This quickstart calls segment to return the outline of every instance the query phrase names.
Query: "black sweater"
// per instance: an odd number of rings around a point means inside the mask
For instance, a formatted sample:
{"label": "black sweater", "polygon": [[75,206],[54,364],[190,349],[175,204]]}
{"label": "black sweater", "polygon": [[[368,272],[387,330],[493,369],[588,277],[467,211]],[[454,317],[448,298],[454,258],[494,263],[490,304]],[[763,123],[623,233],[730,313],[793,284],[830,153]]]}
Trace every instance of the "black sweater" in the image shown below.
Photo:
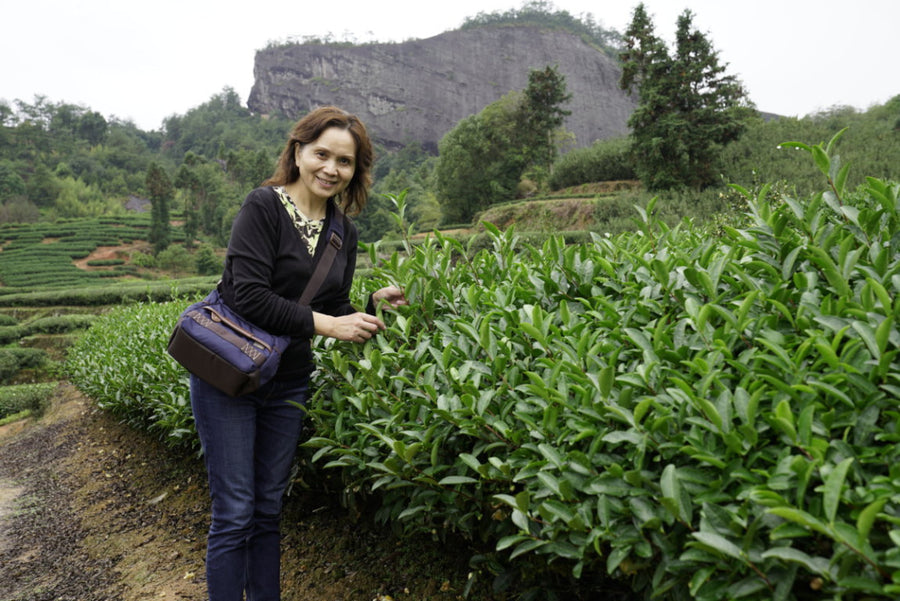
{"label": "black sweater", "polygon": [[281,361],[276,379],[296,378],[310,373],[314,367],[310,343],[314,333],[313,311],[338,316],[357,312],[348,299],[356,264],[358,232],[350,219],[337,212],[344,221],[343,244],[311,305],[300,305],[298,301],[313,272],[327,242],[325,233],[335,212],[330,201],[322,234],[319,238],[314,257],[310,257],[304,242],[276,193],[271,187],[256,188],[247,196],[233,224],[220,289],[226,303],[247,320],[273,334],[290,334],[292,340]]}

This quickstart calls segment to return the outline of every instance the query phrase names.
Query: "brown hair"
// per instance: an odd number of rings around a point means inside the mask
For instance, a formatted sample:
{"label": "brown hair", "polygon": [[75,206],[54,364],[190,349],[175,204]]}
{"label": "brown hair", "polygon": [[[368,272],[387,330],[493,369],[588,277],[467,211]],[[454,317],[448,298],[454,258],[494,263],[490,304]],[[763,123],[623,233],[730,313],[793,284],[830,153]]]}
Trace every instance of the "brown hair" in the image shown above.
{"label": "brown hair", "polygon": [[355,140],[356,145],[355,168],[354,174],[347,188],[334,199],[344,211],[351,215],[359,214],[365,206],[372,181],[371,168],[374,161],[374,151],[365,126],[359,118],[337,107],[327,106],[315,109],[297,122],[279,159],[274,174],[261,185],[283,186],[298,181],[300,174],[295,158],[295,149],[297,145],[304,146],[317,140],[327,128],[336,127],[349,132]]}

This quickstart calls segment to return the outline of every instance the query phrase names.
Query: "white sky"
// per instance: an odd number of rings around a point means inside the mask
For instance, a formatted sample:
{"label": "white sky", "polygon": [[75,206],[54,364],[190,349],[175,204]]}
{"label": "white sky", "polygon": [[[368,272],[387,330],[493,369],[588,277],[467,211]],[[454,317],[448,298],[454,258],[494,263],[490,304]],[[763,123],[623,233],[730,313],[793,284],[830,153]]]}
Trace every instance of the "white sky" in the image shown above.
{"label": "white sky", "polygon": [[[258,0],[155,0],[146,3],[127,0],[3,0],[0,12],[4,26],[0,41],[0,100],[33,102],[37,94],[54,103],[63,102],[85,106],[110,118],[129,119],[144,130],[160,129],[164,117],[183,114],[230,86],[246,101],[253,83],[254,53],[268,44],[310,35],[362,41],[398,41],[427,38],[457,28],[468,16],[521,8],[522,0],[452,0],[444,3],[425,0],[340,0],[333,2]],[[708,34],[729,72],[742,80],[759,110],[797,117],[842,104],[864,109],[900,94],[900,68],[896,64],[900,3],[895,0],[644,0],[658,36],[672,40],[678,15],[687,7],[695,13],[694,26]],[[551,8],[579,16],[590,13],[597,23],[624,33],[638,0],[553,0]]]}

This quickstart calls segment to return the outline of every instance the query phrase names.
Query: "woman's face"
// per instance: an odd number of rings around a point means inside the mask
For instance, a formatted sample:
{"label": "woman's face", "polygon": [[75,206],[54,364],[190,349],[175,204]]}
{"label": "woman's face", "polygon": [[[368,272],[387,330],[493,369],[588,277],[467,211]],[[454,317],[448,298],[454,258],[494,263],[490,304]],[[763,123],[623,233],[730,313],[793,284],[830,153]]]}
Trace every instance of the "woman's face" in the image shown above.
{"label": "woman's face", "polygon": [[300,172],[299,183],[301,194],[308,195],[309,200],[325,200],[345,190],[353,178],[356,166],[356,142],[349,131],[334,126],[324,130],[317,140],[303,146],[298,145],[295,150],[295,160]]}

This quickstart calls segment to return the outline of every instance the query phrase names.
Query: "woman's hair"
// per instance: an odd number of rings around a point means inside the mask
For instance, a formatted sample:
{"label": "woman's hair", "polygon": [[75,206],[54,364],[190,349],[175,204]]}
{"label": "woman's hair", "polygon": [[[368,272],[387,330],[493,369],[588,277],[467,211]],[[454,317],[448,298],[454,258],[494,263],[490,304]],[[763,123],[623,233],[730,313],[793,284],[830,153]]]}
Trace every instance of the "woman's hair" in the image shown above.
{"label": "woman's hair", "polygon": [[274,174],[261,185],[283,186],[298,181],[300,174],[295,158],[295,149],[297,145],[304,146],[317,140],[326,129],[333,127],[348,131],[354,139],[356,144],[355,169],[353,177],[347,187],[334,199],[349,215],[357,215],[365,207],[372,182],[371,168],[374,161],[374,151],[365,126],[359,118],[339,108],[332,106],[318,107],[298,121],[279,159]]}

